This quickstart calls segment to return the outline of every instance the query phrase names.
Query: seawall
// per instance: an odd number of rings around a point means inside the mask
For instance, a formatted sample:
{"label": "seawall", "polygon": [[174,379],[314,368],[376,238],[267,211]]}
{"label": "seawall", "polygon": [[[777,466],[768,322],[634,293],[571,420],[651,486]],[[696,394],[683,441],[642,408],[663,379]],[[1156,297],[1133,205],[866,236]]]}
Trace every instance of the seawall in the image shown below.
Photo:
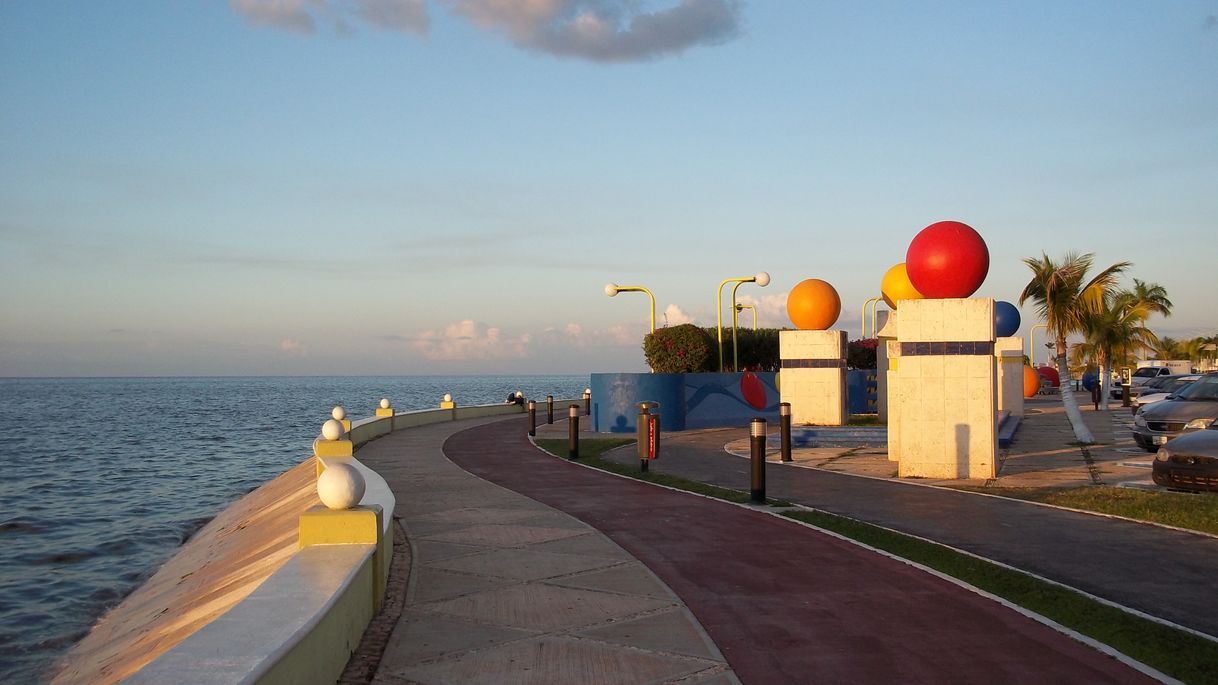
{"label": "seawall", "polygon": [[[379,606],[392,552],[392,515],[395,497],[379,475],[358,462],[358,446],[394,431],[461,419],[525,413],[523,406],[500,404],[406,412],[354,421],[347,436],[355,446],[354,457],[346,458],[364,474],[368,489],[360,505],[380,509],[378,539],[375,544],[325,544],[301,549],[298,532],[302,513],[321,504],[316,494],[317,458],[311,457],[229,506],[195,535],[142,586],[102,618],[62,660],[51,682],[57,685],[68,683],[323,683],[334,682]],[[555,400],[556,408],[581,400]]]}

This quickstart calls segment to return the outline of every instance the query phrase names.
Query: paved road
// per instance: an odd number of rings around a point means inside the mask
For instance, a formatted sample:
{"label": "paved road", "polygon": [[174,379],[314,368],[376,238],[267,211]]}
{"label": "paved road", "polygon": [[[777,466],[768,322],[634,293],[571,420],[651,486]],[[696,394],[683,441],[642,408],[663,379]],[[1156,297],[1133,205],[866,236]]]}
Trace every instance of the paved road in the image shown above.
{"label": "paved road", "polygon": [[[767,495],[932,539],[1039,575],[1210,635],[1218,637],[1218,593],[1213,592],[1214,579],[1218,577],[1218,539],[1154,526],[1043,507],[1024,502],[778,464],[766,464]],[[655,470],[739,490],[749,490],[748,460],[724,453],[724,443],[747,437],[747,432],[736,428],[665,435],[660,459],[651,466]],[[638,464],[632,452],[615,456],[622,463]]]}
{"label": "paved road", "polygon": [[607,475],[542,454],[526,440],[524,420],[508,420],[459,431],[444,444],[445,455],[469,472],[561,510],[599,530],[654,571],[691,609],[744,683],[815,682],[819,683],[1078,682],[1151,683],[1147,676],[1010,609],[908,565],[787,520],[713,500]]}

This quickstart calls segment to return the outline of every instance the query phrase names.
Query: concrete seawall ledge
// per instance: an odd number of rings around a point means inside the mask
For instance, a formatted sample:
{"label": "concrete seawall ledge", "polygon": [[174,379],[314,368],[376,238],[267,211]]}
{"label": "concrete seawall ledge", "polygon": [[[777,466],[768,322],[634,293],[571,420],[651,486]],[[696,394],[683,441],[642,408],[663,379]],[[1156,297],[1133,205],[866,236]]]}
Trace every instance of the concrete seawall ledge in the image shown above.
{"label": "concrete seawall ledge", "polygon": [[[315,458],[308,459],[232,504],[190,539],[154,576],[107,615],[61,661],[51,683],[288,683],[335,682],[376,610],[373,592],[363,591],[374,586],[376,545],[325,545],[299,549],[297,530],[301,513],[318,505]],[[349,436],[358,451],[360,446],[395,431],[464,418],[503,416],[525,412],[519,405],[500,404],[405,412],[353,421]],[[383,560],[391,554],[394,495],[380,475],[349,456],[345,459],[363,474],[367,486],[361,505],[378,505],[385,512],[382,523]],[[375,569],[386,574],[388,563]]]}

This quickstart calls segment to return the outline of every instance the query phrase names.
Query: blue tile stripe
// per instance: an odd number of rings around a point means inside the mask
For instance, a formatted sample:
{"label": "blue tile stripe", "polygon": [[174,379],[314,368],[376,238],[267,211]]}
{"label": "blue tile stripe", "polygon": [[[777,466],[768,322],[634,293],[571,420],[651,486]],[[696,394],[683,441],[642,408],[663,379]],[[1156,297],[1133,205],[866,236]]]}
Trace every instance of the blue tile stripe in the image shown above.
{"label": "blue tile stripe", "polygon": [[994,341],[964,341],[962,342],[900,342],[900,356],[942,356],[981,355],[994,356]]}
{"label": "blue tile stripe", "polygon": [[781,359],[781,368],[838,368],[842,369],[846,368],[846,360],[842,359]]}

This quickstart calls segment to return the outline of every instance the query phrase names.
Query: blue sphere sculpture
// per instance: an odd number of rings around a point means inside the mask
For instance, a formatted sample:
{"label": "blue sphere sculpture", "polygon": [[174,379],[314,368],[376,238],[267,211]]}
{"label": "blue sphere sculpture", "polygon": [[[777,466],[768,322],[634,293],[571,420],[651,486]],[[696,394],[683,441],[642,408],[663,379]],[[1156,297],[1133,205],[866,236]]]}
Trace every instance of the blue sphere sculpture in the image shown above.
{"label": "blue sphere sculpture", "polygon": [[995,335],[998,337],[1007,337],[1014,336],[1017,332],[1021,323],[1021,318],[1019,310],[1011,303],[1004,301],[996,301],[994,310],[995,314]]}
{"label": "blue sphere sculpture", "polygon": [[1082,375],[1081,382],[1083,388],[1088,391],[1092,391],[1099,381],[1099,376],[1098,371],[1092,370],[1088,370]]}

